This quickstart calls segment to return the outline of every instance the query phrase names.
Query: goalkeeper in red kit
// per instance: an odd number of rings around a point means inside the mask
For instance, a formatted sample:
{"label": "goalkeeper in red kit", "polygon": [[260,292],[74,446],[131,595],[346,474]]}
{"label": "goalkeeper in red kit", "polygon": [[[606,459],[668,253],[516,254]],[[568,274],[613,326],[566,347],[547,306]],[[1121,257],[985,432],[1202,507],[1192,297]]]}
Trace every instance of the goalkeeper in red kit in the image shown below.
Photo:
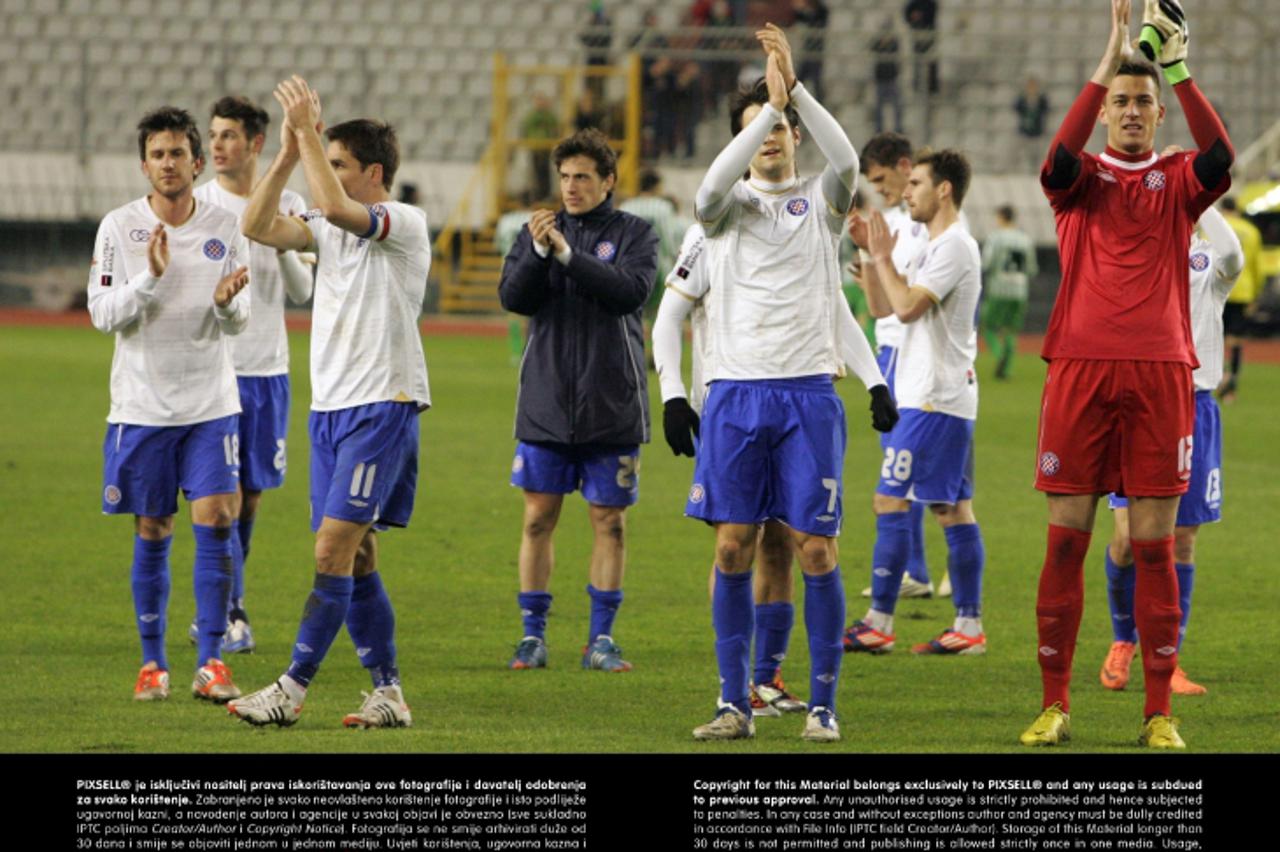
{"label": "goalkeeper in red kit", "polygon": [[[1186,247],[1199,215],[1227,190],[1234,153],[1220,120],[1186,69],[1187,28],[1178,0],[1146,0],[1141,46],[1159,64],[1180,102],[1199,150],[1159,157],[1154,151],[1155,133],[1165,116],[1159,69],[1134,58],[1129,41],[1130,0],[1112,0],[1112,27],[1105,56],[1071,108],[1052,143],[1039,178],[1055,214],[1063,277],[1041,354],[1049,364],[1042,402],[1035,487],[1047,494],[1049,513],[1048,546],[1037,595],[1038,655],[1043,684],[1043,712],[1020,738],[1026,746],[1056,745],[1070,739],[1069,694],[1071,666],[1083,605],[1083,567],[1100,495],[1114,491],[1130,499],[1132,548],[1136,564],[1135,622],[1141,638],[1146,698],[1140,744],[1155,748],[1184,748],[1170,711],[1170,681],[1177,664],[1179,610],[1173,548],[1176,511],[1190,477],[1194,410],[1192,371],[1197,365],[1190,323]],[[1095,121],[1106,125],[1107,147],[1099,156],[1083,152]]]}

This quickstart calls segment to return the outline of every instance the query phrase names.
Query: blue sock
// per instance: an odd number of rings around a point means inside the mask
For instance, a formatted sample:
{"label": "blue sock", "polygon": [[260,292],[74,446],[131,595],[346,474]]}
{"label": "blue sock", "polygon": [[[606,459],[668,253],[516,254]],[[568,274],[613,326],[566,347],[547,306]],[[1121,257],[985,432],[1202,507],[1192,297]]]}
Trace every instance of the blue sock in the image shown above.
{"label": "blue sock", "polygon": [[1195,565],[1191,563],[1175,563],[1175,569],[1177,577],[1179,604],[1182,611],[1179,632],[1178,645],[1179,651],[1185,635],[1189,619],[1194,581]]}
{"label": "blue sock", "polygon": [[243,610],[244,584],[245,554],[239,530],[240,522],[233,520],[231,530],[231,549],[233,572],[233,579],[230,597],[230,610]]}
{"label": "blue sock", "polygon": [[545,639],[546,615],[550,608],[553,596],[548,592],[531,591],[518,593],[517,598],[523,620],[524,636],[530,636]]}
{"label": "blue sock", "polygon": [[909,512],[911,519],[911,539],[906,571],[911,578],[923,584],[928,584],[930,579],[925,557],[924,523],[926,511],[925,504],[911,500]]}
{"label": "blue sock", "polygon": [[594,642],[597,637],[601,635],[612,636],[613,624],[618,610],[623,600],[623,593],[622,589],[614,590],[600,590],[589,584],[586,589],[591,601],[591,606],[588,645]]}
{"label": "blue sock", "polygon": [[715,647],[721,684],[721,698],[750,717],[751,711],[748,693],[748,662],[753,622],[752,571],[735,574],[723,574],[717,566],[712,601],[712,619],[716,637]]}
{"label": "blue sock", "polygon": [[872,578],[872,609],[893,615],[899,595],[902,576],[908,560],[911,537],[911,512],[896,512],[878,515],[876,520],[877,532],[873,553]]}
{"label": "blue sock", "polygon": [[170,587],[169,556],[172,537],[167,537],[159,541],[151,541],[135,535],[135,541],[131,577],[137,628],[141,639],[143,664],[154,661],[162,671],[168,669],[165,651],[166,614]]}
{"label": "blue sock", "polygon": [[339,576],[316,573],[313,587],[305,606],[294,646],[291,665],[286,673],[304,687],[308,686],[318,669],[335,637],[343,625],[351,600],[354,582],[352,576]]}
{"label": "blue sock", "polygon": [[985,552],[979,525],[975,523],[955,525],[945,528],[944,533],[948,547],[948,564],[953,590],[953,602],[957,616],[964,618],[978,618],[981,614],[981,599]]}
{"label": "blue sock", "polygon": [[845,614],[845,598],[840,572],[838,566],[829,573],[819,576],[804,574],[805,592],[805,623],[808,636],[811,661],[809,708],[824,706],[834,712],[836,692],[843,653],[842,636]]}
{"label": "blue sock", "polygon": [[221,657],[221,648],[226,629],[233,574],[232,529],[193,524],[195,543],[194,575],[193,582],[196,602],[197,640],[197,666],[203,666],[208,659]]}
{"label": "blue sock", "polygon": [[776,602],[767,604],[756,604],[754,614],[755,640],[755,661],[753,678],[755,683],[768,683],[772,681],[785,656],[791,631],[794,624],[794,605],[789,602]]}
{"label": "blue sock", "polygon": [[1109,546],[1105,550],[1105,565],[1107,580],[1108,597],[1113,630],[1114,641],[1133,643],[1137,642],[1136,624],[1134,618],[1134,598],[1136,582],[1136,573],[1133,565],[1119,566],[1114,563]]}
{"label": "blue sock", "polygon": [[375,572],[354,579],[345,621],[346,626],[362,665],[369,671],[375,689],[399,684],[394,638],[395,618],[391,604],[381,581],[379,572]]}

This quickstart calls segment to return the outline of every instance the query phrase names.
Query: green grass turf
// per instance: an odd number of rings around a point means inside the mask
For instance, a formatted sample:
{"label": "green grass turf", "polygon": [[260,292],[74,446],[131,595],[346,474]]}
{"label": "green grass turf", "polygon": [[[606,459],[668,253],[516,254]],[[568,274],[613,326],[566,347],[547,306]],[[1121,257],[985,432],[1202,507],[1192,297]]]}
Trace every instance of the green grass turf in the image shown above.
{"label": "green grass turf", "polygon": [[[846,656],[838,695],[844,741],[828,748],[800,742],[801,717],[761,720],[754,743],[697,744],[689,730],[711,717],[717,683],[706,588],[712,549],[711,530],[681,516],[692,462],[674,458],[658,435],[643,457],[641,501],[629,514],[626,598],[615,632],[636,670],[616,677],[578,668],[587,623],[586,564],[591,537],[580,498],[569,497],[557,536],[549,670],[511,673],[504,667],[521,630],[514,595],[522,499],[508,484],[515,378],[505,339],[434,338],[425,340],[435,405],[423,418],[421,480],[412,527],[382,535],[382,570],[397,611],[401,668],[416,723],[410,731],[355,732],[338,726],[369,686],[345,636],[338,637],[295,728],[258,730],[230,719],[223,710],[189,699],[192,537],[182,507],[174,543],[169,648],[174,694],[170,702],[135,706],[129,696],[139,661],[128,579],[133,537],[129,518],[100,515],[101,455],[112,339],[88,329],[7,327],[0,331],[0,518],[4,610],[0,631],[0,752],[502,752],[1018,751],[1016,737],[1038,710],[1034,596],[1044,543],[1045,501],[1031,489],[1036,421],[1043,366],[1029,354],[1018,359],[1011,383],[991,381],[989,358],[981,362],[982,400],[977,430],[977,511],[988,551],[984,617],[991,652],[978,658],[914,658],[903,649],[885,657]],[[1202,532],[1194,614],[1183,664],[1209,695],[1174,702],[1190,747],[1199,751],[1275,751],[1280,745],[1280,683],[1274,668],[1280,583],[1275,558],[1280,470],[1280,367],[1248,364],[1239,403],[1225,410],[1226,521]],[[312,574],[307,502],[306,336],[293,336],[294,400],[288,483],[263,501],[248,570],[248,604],[260,650],[229,660],[245,690],[266,685],[283,670]],[[1111,526],[1104,509],[1087,567],[1087,603],[1076,662],[1073,751],[1131,751],[1141,719],[1141,676],[1122,694],[1101,689],[1096,674],[1110,641],[1101,549]],[[841,558],[851,618],[862,616],[874,528],[869,501],[880,463],[862,388],[847,380],[839,385],[851,414]],[[902,647],[930,638],[951,622],[949,601],[902,602],[896,630]],[[801,614],[784,674],[795,692],[807,694],[808,657]],[[942,535],[929,521],[928,554],[935,573],[946,562]]]}

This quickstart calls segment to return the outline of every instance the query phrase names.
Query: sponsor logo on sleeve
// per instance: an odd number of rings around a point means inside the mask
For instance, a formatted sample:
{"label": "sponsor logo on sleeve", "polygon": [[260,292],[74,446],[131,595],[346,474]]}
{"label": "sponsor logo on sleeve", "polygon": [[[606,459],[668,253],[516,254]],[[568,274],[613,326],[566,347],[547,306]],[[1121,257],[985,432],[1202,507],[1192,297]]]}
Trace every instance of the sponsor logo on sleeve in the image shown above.
{"label": "sponsor logo on sleeve", "polygon": [[204,256],[210,260],[215,261],[219,261],[223,260],[227,253],[227,247],[222,241],[216,238],[212,238],[205,242],[202,248]]}
{"label": "sponsor logo on sleeve", "polygon": [[616,256],[617,248],[613,242],[609,241],[600,241],[594,248],[593,252],[599,260],[609,262]]}

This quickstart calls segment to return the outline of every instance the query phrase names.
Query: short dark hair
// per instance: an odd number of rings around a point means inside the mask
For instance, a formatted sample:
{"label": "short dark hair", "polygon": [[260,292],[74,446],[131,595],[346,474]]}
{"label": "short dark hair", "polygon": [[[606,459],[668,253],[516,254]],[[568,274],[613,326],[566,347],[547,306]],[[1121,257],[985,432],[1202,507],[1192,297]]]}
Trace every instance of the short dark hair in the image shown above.
{"label": "short dark hair", "polygon": [[655,169],[647,169],[641,173],[639,185],[640,192],[652,192],[662,185],[662,177]]}
{"label": "short dark hair", "polygon": [[164,106],[147,113],[140,121],[137,126],[139,155],[141,160],[146,161],[146,145],[149,138],[156,133],[170,131],[185,133],[189,141],[193,160],[199,160],[203,158],[201,131],[190,113],[178,107]]}
{"label": "short dark hair", "polygon": [[369,119],[353,119],[330,127],[325,132],[329,141],[341,143],[364,168],[376,163],[382,165],[382,184],[388,191],[391,187],[399,165],[398,141],[394,128],[389,124]]}
{"label": "short dark hair", "polygon": [[209,117],[236,120],[240,122],[247,138],[251,140],[258,135],[264,135],[270,123],[269,113],[246,97],[239,95],[229,95],[218,99],[212,106]]}
{"label": "short dark hair", "polygon": [[952,187],[952,196],[956,209],[960,208],[970,183],[971,175],[971,167],[966,157],[961,153],[953,149],[943,149],[935,151],[925,149],[917,154],[914,162],[916,166],[925,165],[929,166],[935,185],[945,181],[950,182]]}
{"label": "short dark hair", "polygon": [[894,132],[883,132],[875,135],[865,145],[860,156],[860,171],[865,175],[871,165],[886,167],[894,167],[903,158],[912,159],[913,151],[910,140],[904,135]]}
{"label": "short dark hair", "polygon": [[[770,101],[766,79],[762,76],[753,85],[740,87],[730,100],[729,113],[732,134],[736,136],[743,128],[742,116],[749,106],[758,105],[762,107]],[[798,113],[794,106],[789,101],[784,111],[789,127],[794,130],[800,126],[800,121]]]}
{"label": "short dark hair", "polygon": [[584,156],[594,161],[598,175],[602,178],[617,175],[617,155],[602,132],[594,128],[585,128],[562,140],[553,150],[552,159],[557,170],[565,160],[578,156]]}
{"label": "short dark hair", "polygon": [[1121,62],[1114,76],[1145,76],[1151,78],[1155,83],[1158,98],[1161,94],[1161,74],[1153,64],[1137,59],[1129,59]]}
{"label": "short dark hair", "polygon": [[1016,221],[1015,209],[1010,205],[1001,205],[996,210],[997,215],[1006,221],[1012,223]]}

